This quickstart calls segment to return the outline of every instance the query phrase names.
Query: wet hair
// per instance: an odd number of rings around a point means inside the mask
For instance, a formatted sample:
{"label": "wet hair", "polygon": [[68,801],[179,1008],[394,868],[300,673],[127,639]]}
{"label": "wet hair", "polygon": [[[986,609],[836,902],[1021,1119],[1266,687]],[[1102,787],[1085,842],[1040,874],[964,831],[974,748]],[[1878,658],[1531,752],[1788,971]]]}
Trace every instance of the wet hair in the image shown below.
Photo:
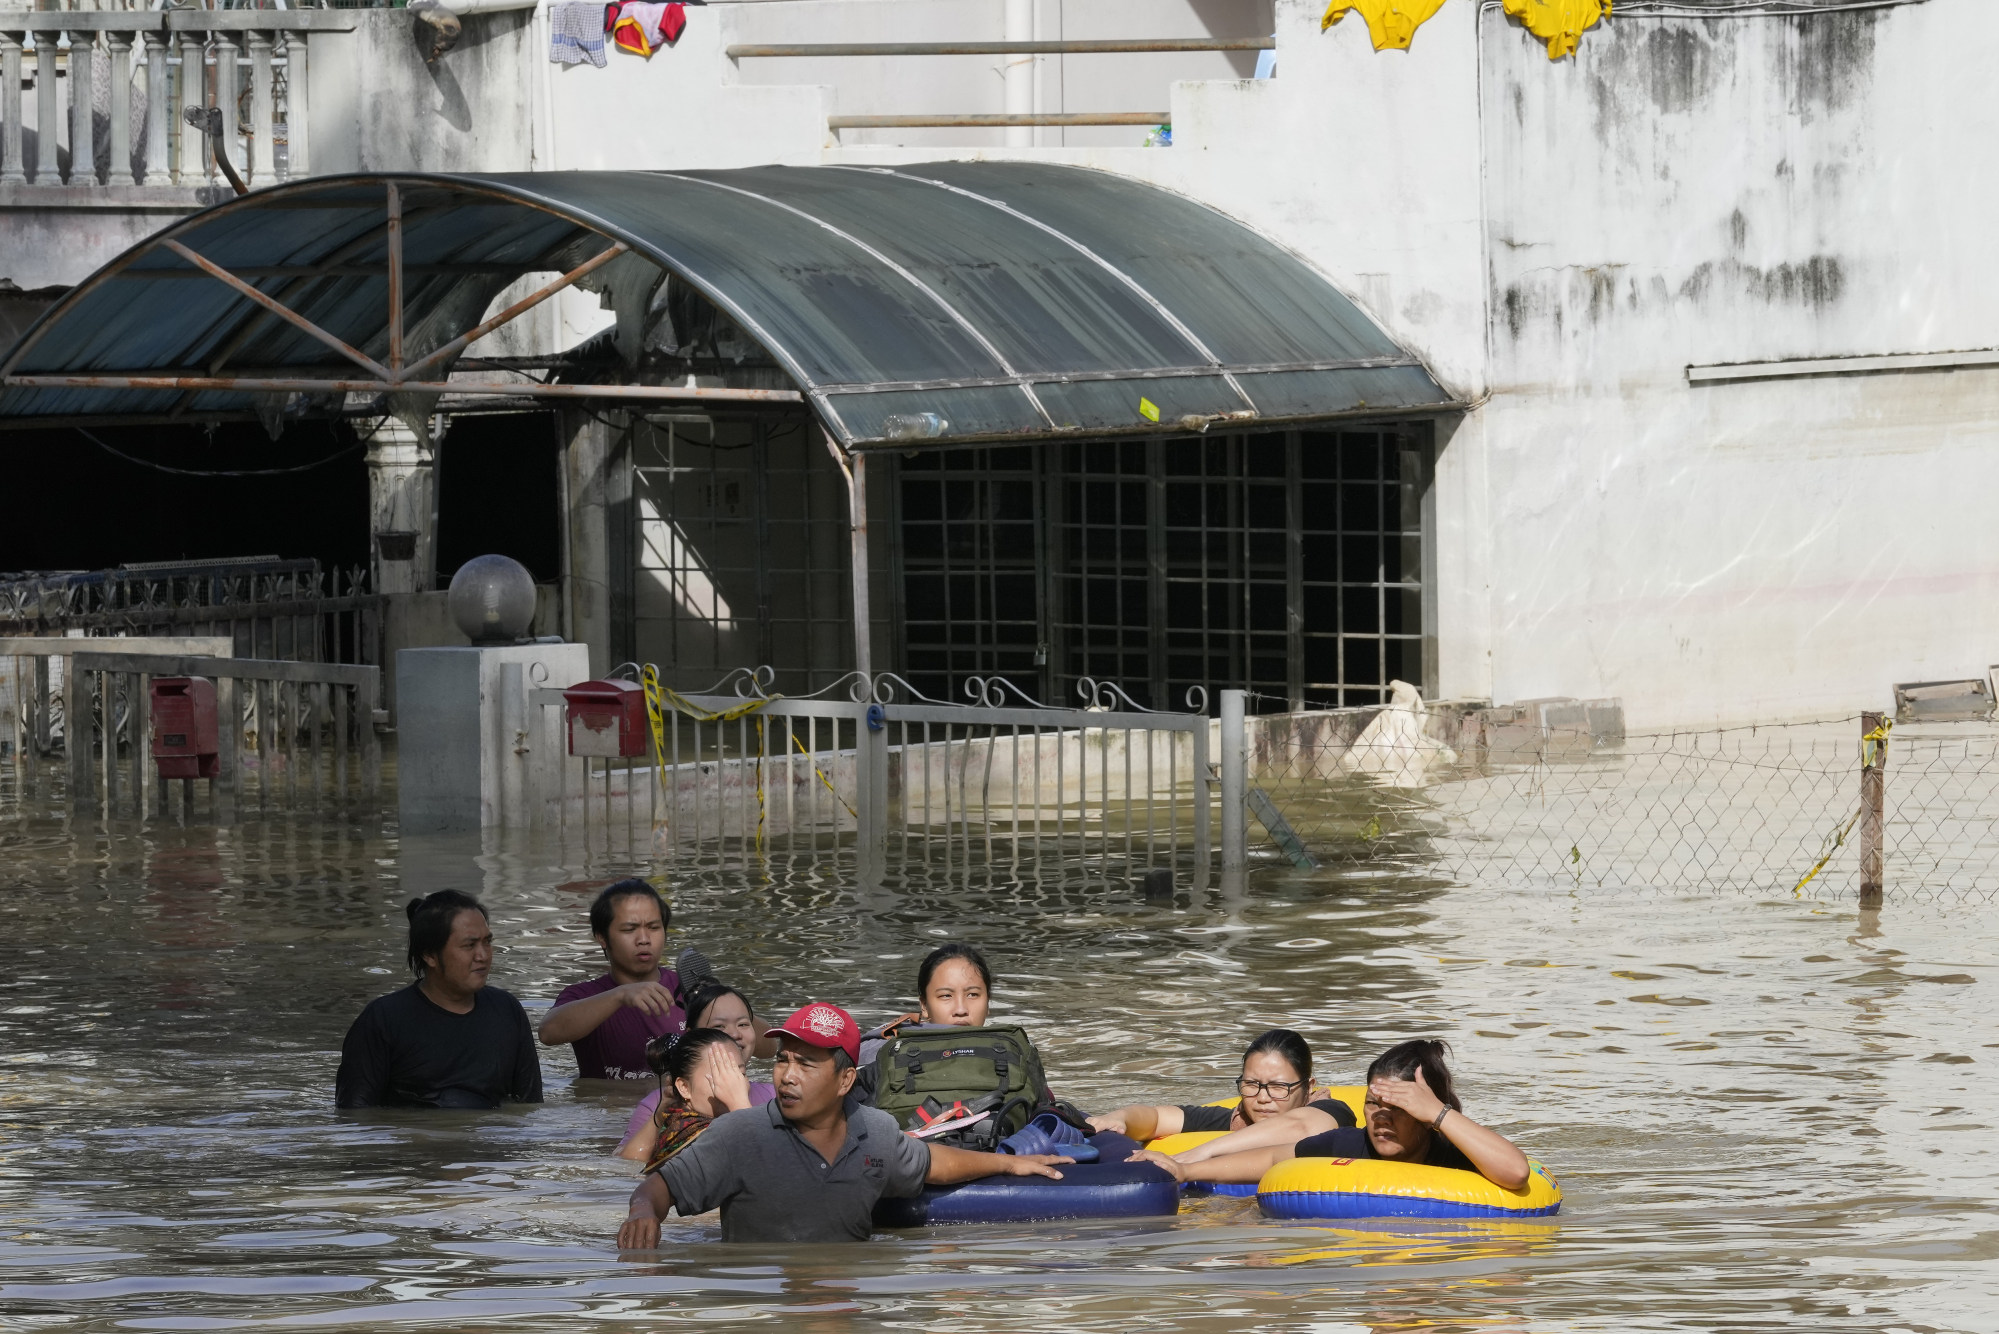
{"label": "wet hair", "polygon": [[1438,1040],[1411,1040],[1394,1046],[1376,1058],[1366,1070],[1366,1083],[1381,1077],[1410,1080],[1420,1068],[1425,1082],[1438,1099],[1451,1108],[1462,1113],[1462,1106],[1454,1090],[1452,1077],[1445,1063],[1449,1048],[1445,1042]]}
{"label": "wet hair", "polygon": [[734,1047],[732,1039],[720,1030],[701,1028],[654,1038],[646,1044],[645,1054],[648,1065],[661,1079],[661,1099],[679,1106],[680,1100],[675,1081],[690,1080],[709,1048],[725,1042]]}
{"label": "wet hair", "polygon": [[696,1027],[697,1018],[723,996],[733,995],[740,999],[754,1021],[754,1006],[737,988],[713,979],[706,979],[683,996],[683,1003],[687,1024],[690,1029]]}
{"label": "wet hair", "polygon": [[1252,1041],[1242,1055],[1245,1068],[1250,1058],[1261,1053],[1272,1053],[1284,1058],[1303,1081],[1310,1082],[1312,1075],[1312,1060],[1309,1045],[1299,1033],[1288,1029],[1272,1029],[1264,1032]]}
{"label": "wet hair", "polygon": [[405,909],[409,922],[408,965],[419,980],[427,974],[426,955],[439,955],[449,942],[457,916],[464,911],[475,911],[486,917],[485,908],[476,898],[457,890],[441,890],[422,898],[409,901]]}
{"label": "wet hair", "polygon": [[957,942],[950,942],[933,949],[922,961],[917,972],[917,993],[919,1001],[924,997],[936,971],[941,965],[954,959],[961,959],[974,966],[989,993],[994,985],[989,966],[979,951],[969,945]]}
{"label": "wet hair", "polygon": [[592,903],[588,913],[592,936],[608,936],[617,903],[626,898],[643,896],[650,897],[659,909],[662,927],[670,926],[671,916],[670,909],[655,887],[646,880],[634,877],[617,881],[602,889]]}

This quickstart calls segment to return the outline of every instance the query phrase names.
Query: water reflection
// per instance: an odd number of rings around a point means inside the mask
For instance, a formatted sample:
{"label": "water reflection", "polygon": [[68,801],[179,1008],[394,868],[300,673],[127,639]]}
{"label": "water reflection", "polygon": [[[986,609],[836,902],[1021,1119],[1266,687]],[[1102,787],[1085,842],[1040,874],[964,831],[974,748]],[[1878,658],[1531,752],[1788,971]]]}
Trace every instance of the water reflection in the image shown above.
{"label": "water reflection", "polygon": [[595,886],[634,867],[527,841],[421,839],[344,823],[251,823],[237,829],[85,827],[26,817],[8,829],[0,896],[0,1312],[7,1326],[73,1330],[424,1326],[437,1329],[655,1328],[677,1321],[967,1330],[1712,1328],[1977,1328],[1998,1305],[1993,1218],[1992,922],[1925,909],[1860,913],[1809,903],[1482,890],[1369,870],[1271,871],[1167,904],[1055,861],[913,869],[864,892],[839,856],[786,855],[748,873],[711,864],[683,870],[672,885],[676,949],[695,941],[768,1013],[820,996],[847,1002],[867,1022],[909,1009],[915,962],[935,940],[963,936],[987,948],[1000,974],[996,1012],[1032,1026],[1059,1092],[1085,1106],[1223,1096],[1245,1037],[1274,1022],[1305,1030],[1327,1078],[1344,1083],[1389,1042],[1429,1033],[1452,1039],[1468,1104],[1554,1168],[1569,1196],[1561,1217],[1537,1222],[1276,1224],[1234,1198],[1191,1200],[1176,1220],[925,1231],[856,1247],[722,1247],[711,1222],[672,1222],[658,1261],[621,1264],[608,1246],[632,1173],[609,1156],[636,1091],[576,1082],[566,1049],[545,1054],[549,1103],[495,1113],[333,1113],[330,1093],[341,1033],[365,1001],[402,984],[403,902],[438,887],[467,888],[488,902],[501,950],[493,979],[537,1008],[598,964],[581,915]]}

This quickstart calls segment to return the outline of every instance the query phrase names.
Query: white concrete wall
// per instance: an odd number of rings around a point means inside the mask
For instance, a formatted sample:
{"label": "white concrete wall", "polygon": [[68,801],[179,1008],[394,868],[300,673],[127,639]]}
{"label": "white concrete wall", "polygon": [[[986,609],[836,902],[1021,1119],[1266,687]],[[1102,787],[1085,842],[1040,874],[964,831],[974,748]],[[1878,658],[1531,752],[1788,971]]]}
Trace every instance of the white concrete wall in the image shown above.
{"label": "white concrete wall", "polygon": [[1989,94],[1988,53],[1999,43],[1999,7],[1979,0],[1933,0],[1928,4],[1791,19],[1616,21],[1585,37],[1577,60],[1553,65],[1515,29],[1489,23],[1483,43],[1495,394],[1488,411],[1493,690],[1497,697],[1622,695],[1633,725],[1774,717],[1888,705],[1891,681],[1980,674],[1999,654],[1999,537],[1985,512],[1999,485],[1999,372],[1989,370],[1688,387],[1687,364],[1990,347],[1999,342],[1999,265],[1983,237],[1999,197],[1999,106]]}

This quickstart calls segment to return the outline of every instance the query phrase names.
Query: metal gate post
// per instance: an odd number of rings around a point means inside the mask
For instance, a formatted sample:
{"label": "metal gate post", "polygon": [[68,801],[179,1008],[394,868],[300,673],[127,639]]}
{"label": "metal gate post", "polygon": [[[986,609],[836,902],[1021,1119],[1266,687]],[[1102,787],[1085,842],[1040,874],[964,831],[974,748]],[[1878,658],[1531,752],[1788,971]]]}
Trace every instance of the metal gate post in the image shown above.
{"label": "metal gate post", "polygon": [[81,814],[93,811],[96,806],[95,778],[92,761],[94,738],[91,714],[91,699],[86,676],[76,670],[72,656],[65,660],[65,752],[69,773],[69,796],[73,812]]}
{"label": "metal gate post", "polygon": [[1246,692],[1241,689],[1226,689],[1220,692],[1220,753],[1222,866],[1224,873],[1246,869],[1245,805],[1246,799],[1246,747],[1245,724]]}
{"label": "metal gate post", "polygon": [[863,886],[877,886],[885,873],[888,814],[888,736],[885,713],[871,720],[867,710],[856,724],[856,783],[857,849],[859,877]]}

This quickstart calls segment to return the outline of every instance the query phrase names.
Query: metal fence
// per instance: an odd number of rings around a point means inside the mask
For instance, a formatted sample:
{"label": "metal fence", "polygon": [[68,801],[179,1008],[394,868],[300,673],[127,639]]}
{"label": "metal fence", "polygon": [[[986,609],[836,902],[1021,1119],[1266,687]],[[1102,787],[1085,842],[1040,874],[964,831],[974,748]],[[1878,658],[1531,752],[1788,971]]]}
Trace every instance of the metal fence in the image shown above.
{"label": "metal fence", "polygon": [[[1211,844],[1210,721],[1203,712],[1167,713],[1141,709],[1113,684],[1084,682],[1082,708],[1047,707],[998,678],[976,680],[963,704],[928,699],[894,675],[852,676],[811,697],[768,694],[768,668],[737,672],[715,686],[685,696],[647,681],[655,722],[650,755],[632,759],[571,759],[562,792],[551,801],[553,819],[609,855],[648,855],[670,866],[686,859],[782,857],[852,844],[868,878],[900,866],[1019,865],[1050,858],[1111,880],[1167,870],[1181,885],[1206,883]],[[561,690],[535,691],[544,738],[558,745]]]}
{"label": "metal fence", "polygon": [[[371,666],[236,658],[204,652],[146,652],[147,641],[45,638],[0,641],[0,651],[15,662],[33,661],[40,670],[14,672],[22,694],[6,765],[0,767],[0,803],[66,804],[75,815],[231,823],[258,814],[282,810],[373,810],[380,791],[379,671]],[[219,749],[212,778],[161,779],[153,754],[152,681],[157,677],[194,677],[213,681]],[[59,699],[64,722],[59,760],[46,726]],[[64,663],[59,675],[46,669],[54,658]]]}
{"label": "metal fence", "polygon": [[381,665],[381,598],[372,592],[366,567],[323,569],[316,560],[269,556],[219,560],[173,561],[125,565],[111,570],[0,574],[0,634],[29,636],[77,633],[92,636],[121,635],[226,636],[235,655],[312,662],[346,662]]}
{"label": "metal fence", "polygon": [[1739,892],[1823,899],[1862,898],[1868,879],[1864,770],[1878,765],[1880,883],[1888,901],[1956,901],[1999,898],[1999,728],[1989,722],[1929,723],[1886,730],[1872,714],[1797,723],[1634,734],[1590,725],[1586,716],[1564,725],[1433,706],[1418,713],[1389,707],[1250,718],[1244,744],[1251,858],[1433,876],[1465,884],[1537,887],[1570,892]]}

